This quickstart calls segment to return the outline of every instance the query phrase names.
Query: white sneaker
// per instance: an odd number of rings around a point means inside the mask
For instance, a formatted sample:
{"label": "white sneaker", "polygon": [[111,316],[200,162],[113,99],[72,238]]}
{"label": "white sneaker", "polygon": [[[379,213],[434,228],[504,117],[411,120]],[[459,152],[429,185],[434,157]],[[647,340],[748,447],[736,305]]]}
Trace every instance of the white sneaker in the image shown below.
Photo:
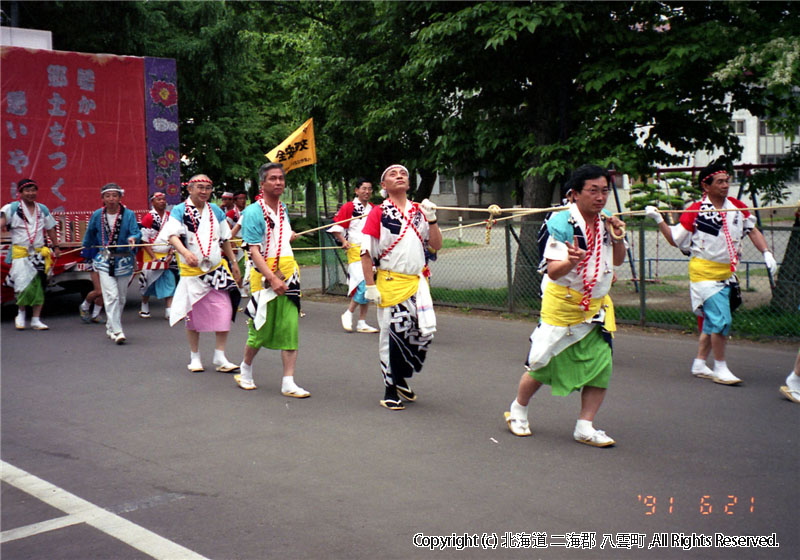
{"label": "white sneaker", "polygon": [[31,326],[33,330],[48,330],[49,328],[48,326],[41,321],[39,317],[34,317],[31,321]]}
{"label": "white sneaker", "polygon": [[726,368],[720,371],[714,371],[712,380],[716,383],[730,385],[741,383],[741,379],[737,377],[726,367]]}
{"label": "white sneaker", "polygon": [[341,315],[341,323],[344,330],[348,332],[353,332],[352,322],[353,314],[347,311]]}
{"label": "white sneaker", "polygon": [[357,333],[375,333],[379,332],[379,330],[367,324],[366,321],[359,320],[357,324]]}
{"label": "white sneaker", "polygon": [[25,323],[25,319],[18,316],[16,316],[15,319],[15,328],[18,330],[24,330],[26,327]]}
{"label": "white sneaker", "polygon": [[126,342],[126,338],[123,332],[119,332],[114,334],[113,337],[114,342],[118,345],[122,345]]}
{"label": "white sneaker", "polygon": [[583,434],[576,430],[573,435],[575,441],[597,447],[606,447],[614,445],[616,443],[613,439],[606,435],[604,431],[600,430],[595,430],[591,435]]}

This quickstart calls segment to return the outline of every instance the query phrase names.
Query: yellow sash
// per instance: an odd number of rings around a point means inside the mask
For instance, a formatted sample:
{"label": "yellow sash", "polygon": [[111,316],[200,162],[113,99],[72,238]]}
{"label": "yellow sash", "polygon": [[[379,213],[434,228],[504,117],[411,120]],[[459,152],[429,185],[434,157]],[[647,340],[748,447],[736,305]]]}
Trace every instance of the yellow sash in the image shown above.
{"label": "yellow sash", "polygon": [[360,245],[352,245],[347,251],[346,255],[347,253],[348,264],[350,264],[361,261],[360,253],[361,247]]}
{"label": "yellow sash", "polygon": [[168,255],[168,253],[159,253],[154,251],[155,257],[155,259],[151,258],[149,254],[145,250],[143,253],[143,262],[150,262],[156,260],[162,259]]}
{"label": "yellow sash", "polygon": [[[291,278],[294,273],[295,269],[299,271],[295,259],[291,256],[280,256],[279,269],[287,281]],[[251,292],[255,292],[265,288],[266,287],[263,281],[263,276],[254,265],[251,269],[250,278],[250,284]],[[271,270],[274,265],[275,257],[266,259],[267,266]]]}
{"label": "yellow sash", "polygon": [[[198,267],[193,267],[186,265],[180,258],[179,261],[180,277],[194,277],[202,275],[208,273],[203,271]],[[208,272],[215,270],[221,266],[224,266],[228,273],[232,275],[230,269],[226,260],[222,258],[222,260],[218,266]]]}
{"label": "yellow sash", "polygon": [[732,274],[730,263],[720,263],[696,257],[692,257],[689,262],[689,276],[691,282],[710,281],[723,281],[729,278]]}
{"label": "yellow sash", "polygon": [[550,325],[559,326],[572,326],[580,324],[597,314],[601,306],[605,306],[605,312],[604,328],[610,332],[616,332],[615,316],[613,302],[608,294],[601,298],[591,298],[589,310],[585,312],[579,305],[583,294],[564,286],[551,282],[546,285],[544,297],[542,298],[541,317],[542,321]]}
{"label": "yellow sash", "polygon": [[[49,272],[52,266],[53,261],[51,252],[48,247],[43,246],[34,250],[45,258],[45,272]],[[28,256],[28,247],[17,245],[12,245],[12,259],[24,258]]]}
{"label": "yellow sash", "polygon": [[376,281],[376,285],[381,295],[381,302],[378,306],[383,308],[393,306],[406,300],[417,292],[419,284],[419,275],[410,275],[378,269]]}

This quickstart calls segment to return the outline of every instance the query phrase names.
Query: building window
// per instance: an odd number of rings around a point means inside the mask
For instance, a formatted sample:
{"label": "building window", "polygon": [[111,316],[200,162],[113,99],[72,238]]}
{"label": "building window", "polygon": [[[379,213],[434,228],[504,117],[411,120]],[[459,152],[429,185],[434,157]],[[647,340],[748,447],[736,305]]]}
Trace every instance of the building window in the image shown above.
{"label": "building window", "polygon": [[455,192],[454,185],[454,177],[451,176],[439,175],[439,194],[452,194]]}
{"label": "building window", "polygon": [[738,135],[742,135],[746,134],[745,121],[743,120],[734,120],[733,123],[733,129],[734,133]]}

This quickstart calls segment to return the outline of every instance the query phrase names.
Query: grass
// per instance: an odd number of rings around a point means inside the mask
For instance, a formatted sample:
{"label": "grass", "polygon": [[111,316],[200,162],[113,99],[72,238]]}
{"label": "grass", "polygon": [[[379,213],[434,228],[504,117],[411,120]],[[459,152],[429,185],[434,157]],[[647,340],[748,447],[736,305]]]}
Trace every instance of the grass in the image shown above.
{"label": "grass", "polygon": [[[294,257],[299,266],[316,266],[321,264],[321,260],[320,251],[308,251],[304,250],[294,252]],[[301,236],[292,243],[293,249],[307,247],[319,247],[319,243],[316,237]],[[332,254],[330,258],[334,258]]]}
{"label": "grass", "polygon": [[459,241],[455,239],[445,238],[443,241],[442,249],[447,249],[460,248],[472,246],[476,246],[479,244],[469,242]]}

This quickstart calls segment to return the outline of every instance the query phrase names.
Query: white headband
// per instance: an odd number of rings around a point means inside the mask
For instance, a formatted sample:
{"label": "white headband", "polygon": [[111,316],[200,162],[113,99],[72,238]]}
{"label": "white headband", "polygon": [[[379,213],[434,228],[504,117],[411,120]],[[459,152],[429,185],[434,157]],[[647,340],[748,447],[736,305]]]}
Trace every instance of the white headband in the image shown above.
{"label": "white headband", "polygon": [[400,164],[393,164],[386,168],[382,173],[380,181],[383,182],[385,176],[390,170],[395,168],[399,168],[405,171],[407,176],[408,175],[408,171],[406,167]]}

